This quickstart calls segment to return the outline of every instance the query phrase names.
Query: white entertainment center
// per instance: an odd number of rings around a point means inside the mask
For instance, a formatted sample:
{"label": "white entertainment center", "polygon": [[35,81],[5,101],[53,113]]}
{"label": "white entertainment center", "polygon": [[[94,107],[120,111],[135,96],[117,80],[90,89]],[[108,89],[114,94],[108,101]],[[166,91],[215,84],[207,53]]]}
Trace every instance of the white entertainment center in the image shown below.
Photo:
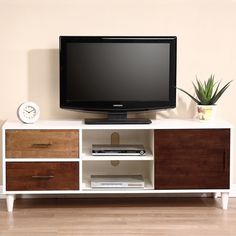
{"label": "white entertainment center", "polygon": [[[188,193],[221,193],[222,199],[222,208],[227,210],[228,202],[228,196],[232,182],[233,133],[231,124],[227,122],[201,122],[193,120],[180,120],[165,119],[161,120],[153,120],[151,124],[147,125],[85,125],[83,121],[67,120],[61,120],[39,121],[33,125],[7,121],[2,127],[3,153],[3,192],[7,197],[7,207],[9,212],[13,211],[15,195],[21,194],[129,194]],[[144,145],[147,155],[137,156],[93,156],[91,149],[93,144],[110,144],[112,133],[118,133],[120,140],[120,144],[135,144]],[[91,175],[142,175],[145,182],[144,188],[111,188],[97,189],[91,187]]]}

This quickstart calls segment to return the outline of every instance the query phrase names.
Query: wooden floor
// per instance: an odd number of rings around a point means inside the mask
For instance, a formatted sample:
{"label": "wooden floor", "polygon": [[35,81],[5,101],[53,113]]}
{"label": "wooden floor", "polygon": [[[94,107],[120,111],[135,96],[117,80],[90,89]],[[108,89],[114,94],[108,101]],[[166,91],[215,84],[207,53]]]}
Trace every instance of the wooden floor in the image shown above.
{"label": "wooden floor", "polygon": [[218,236],[225,236],[229,235],[236,236],[236,198],[231,198],[229,202],[229,210],[225,211],[220,208],[220,199],[215,200],[212,198],[124,198],[120,199],[114,198],[106,199],[16,199],[13,213],[7,213],[4,199],[0,201],[0,236],[37,236],[41,235],[46,236],[88,235],[141,235],[172,236],[207,236],[211,235]]}

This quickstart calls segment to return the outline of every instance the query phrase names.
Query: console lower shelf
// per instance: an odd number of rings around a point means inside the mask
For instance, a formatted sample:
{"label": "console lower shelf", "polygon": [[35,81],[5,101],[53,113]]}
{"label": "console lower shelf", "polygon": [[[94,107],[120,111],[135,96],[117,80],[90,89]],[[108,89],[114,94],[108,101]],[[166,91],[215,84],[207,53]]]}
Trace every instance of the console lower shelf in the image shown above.
{"label": "console lower shelf", "polygon": [[120,188],[115,188],[109,187],[111,188],[105,187],[107,188],[92,188],[91,185],[91,179],[84,179],[82,185],[82,191],[87,191],[96,192],[100,191],[109,192],[126,191],[136,191],[153,190],[154,188],[154,186],[149,179],[144,179],[144,188],[127,188],[129,187],[124,188],[118,187]]}

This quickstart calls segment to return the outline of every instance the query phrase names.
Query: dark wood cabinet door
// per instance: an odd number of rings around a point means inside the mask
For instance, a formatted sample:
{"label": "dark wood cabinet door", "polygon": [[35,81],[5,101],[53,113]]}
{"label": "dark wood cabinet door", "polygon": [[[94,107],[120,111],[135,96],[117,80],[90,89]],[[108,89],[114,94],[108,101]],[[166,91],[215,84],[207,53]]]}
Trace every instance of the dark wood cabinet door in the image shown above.
{"label": "dark wood cabinet door", "polygon": [[155,130],[155,189],[229,189],[230,149],[230,129],[197,129],[191,130]]}

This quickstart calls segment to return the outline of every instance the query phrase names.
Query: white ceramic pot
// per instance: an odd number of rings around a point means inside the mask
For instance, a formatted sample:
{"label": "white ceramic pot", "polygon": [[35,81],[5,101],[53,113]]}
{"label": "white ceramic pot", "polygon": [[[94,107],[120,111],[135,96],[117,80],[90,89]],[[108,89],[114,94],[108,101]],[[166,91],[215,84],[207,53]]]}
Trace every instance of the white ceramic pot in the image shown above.
{"label": "white ceramic pot", "polygon": [[216,119],[216,110],[217,106],[215,105],[197,105],[198,120],[199,119],[201,121],[211,121]]}

